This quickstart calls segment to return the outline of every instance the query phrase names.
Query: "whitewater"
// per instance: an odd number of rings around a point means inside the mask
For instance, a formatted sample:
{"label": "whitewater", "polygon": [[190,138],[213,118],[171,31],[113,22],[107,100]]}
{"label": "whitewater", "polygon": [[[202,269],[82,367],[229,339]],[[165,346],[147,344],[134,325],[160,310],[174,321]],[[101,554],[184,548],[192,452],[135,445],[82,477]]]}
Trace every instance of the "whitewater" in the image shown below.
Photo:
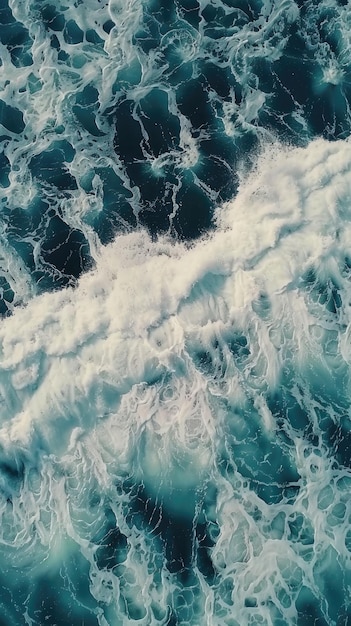
{"label": "whitewater", "polygon": [[53,4],[31,0],[10,0],[0,5],[0,401],[0,626],[26,626],[348,626],[351,622],[351,110],[351,6],[348,2],[211,0],[81,0]]}

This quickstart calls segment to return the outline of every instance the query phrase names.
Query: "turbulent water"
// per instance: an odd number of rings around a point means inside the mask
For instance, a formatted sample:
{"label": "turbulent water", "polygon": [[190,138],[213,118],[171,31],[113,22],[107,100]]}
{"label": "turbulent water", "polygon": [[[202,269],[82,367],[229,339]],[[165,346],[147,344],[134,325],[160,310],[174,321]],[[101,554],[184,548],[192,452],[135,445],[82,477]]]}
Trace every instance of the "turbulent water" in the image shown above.
{"label": "turbulent water", "polygon": [[333,0],[11,0],[0,0],[0,315],[0,626],[351,626],[351,92],[351,3]]}

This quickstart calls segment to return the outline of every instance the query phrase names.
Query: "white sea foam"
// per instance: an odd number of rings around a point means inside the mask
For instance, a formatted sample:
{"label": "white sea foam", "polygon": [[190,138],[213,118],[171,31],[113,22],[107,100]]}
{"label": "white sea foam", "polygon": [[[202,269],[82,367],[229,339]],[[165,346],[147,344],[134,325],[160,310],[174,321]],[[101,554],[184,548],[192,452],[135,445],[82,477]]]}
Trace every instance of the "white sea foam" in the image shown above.
{"label": "white sea foam", "polygon": [[[351,144],[347,141],[332,143],[317,139],[305,149],[269,148],[263,153],[253,174],[242,182],[237,198],[218,211],[216,232],[189,246],[162,238],[154,243],[143,230],[123,236],[95,252],[96,268],[82,277],[77,287],[33,298],[1,324],[1,457],[6,466],[22,472],[10,482],[3,480],[0,511],[2,551],[12,544],[12,563],[20,567],[32,560],[39,567],[54,567],[64,551],[80,550],[90,564],[90,587],[92,595],[106,608],[98,617],[100,624],[134,623],[131,616],[121,617],[120,596],[140,617],[138,624],[164,623],[170,594],[177,594],[176,575],[168,573],[163,557],[155,556],[149,534],[128,521],[128,493],[116,489],[127,478],[143,485],[150,499],[162,499],[164,511],[179,518],[192,516],[208,486],[214,484],[218,494],[202,501],[208,519],[219,525],[211,555],[219,579],[211,586],[196,565],[198,601],[191,623],[250,625],[255,615],[265,624],[296,623],[296,601],[303,585],[318,597],[322,594],[324,561],[332,571],[349,567],[350,554],[346,546],[350,505],[344,480],[351,480],[349,469],[335,463],[322,444],[318,397],[333,391],[334,375],[342,386],[342,395],[349,399],[350,327],[351,323],[349,273],[344,271],[346,258],[350,255]],[[252,473],[280,483],[269,448],[281,429],[267,399],[279,393],[289,377],[295,382],[292,392],[307,412],[316,440],[310,442],[303,431],[284,424],[289,443],[280,443],[284,463],[293,466],[299,488],[297,496],[282,496],[268,505],[260,492],[254,493],[240,463],[253,463],[260,449],[253,432],[267,445],[267,455]],[[104,520],[104,508],[91,502],[94,491],[112,510],[130,548],[125,561],[115,571],[98,568],[93,539]],[[342,299],[336,311],[328,310],[302,282],[312,268],[321,284],[332,278]],[[149,573],[159,557],[161,572],[158,584]],[[298,525],[306,540],[298,541],[290,529]],[[336,623],[327,604],[323,610],[328,624]],[[330,407],[335,423],[341,418],[335,404]],[[204,353],[210,356],[206,364],[200,361]],[[227,458],[225,472],[220,460]]]}

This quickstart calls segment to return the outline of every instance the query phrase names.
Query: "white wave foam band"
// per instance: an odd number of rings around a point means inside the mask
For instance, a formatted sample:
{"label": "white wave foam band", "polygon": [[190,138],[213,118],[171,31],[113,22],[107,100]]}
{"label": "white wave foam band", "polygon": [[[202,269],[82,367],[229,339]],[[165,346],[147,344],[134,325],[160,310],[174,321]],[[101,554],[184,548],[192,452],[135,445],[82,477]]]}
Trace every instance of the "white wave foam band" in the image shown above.
{"label": "white wave foam band", "polygon": [[[83,276],[76,287],[34,298],[1,324],[1,458],[6,472],[1,480],[1,551],[15,568],[32,564],[35,574],[56,569],[63,555],[80,551],[90,566],[90,592],[101,608],[95,613],[100,624],[165,624],[169,604],[175,606],[182,592],[176,573],[170,573],[165,556],[157,553],[152,532],[129,520],[131,501],[123,481],[142,485],[149,500],[162,503],[164,513],[175,519],[202,519],[217,528],[210,553],[216,573],[216,584],[211,584],[193,561],[195,601],[189,603],[190,623],[249,625],[259,615],[262,624],[295,623],[299,602],[306,590],[320,601],[327,624],[337,623],[333,610],[323,598],[327,567],[338,576],[350,566],[350,534],[348,529],[350,472],[324,445],[321,412],[327,400],[332,421],[349,430],[350,293],[347,260],[350,256],[351,144],[347,141],[330,144],[319,139],[304,149],[270,149],[260,157],[256,171],[241,184],[237,198],[218,212],[218,228],[212,235],[192,245],[151,240],[144,231],[121,236],[97,253],[95,270]],[[104,521],[106,505],[112,510],[129,549],[114,570],[98,567],[94,538]],[[308,416],[310,433],[274,413],[269,399],[285,390]],[[265,496],[263,475],[277,490],[275,500]],[[295,491],[283,490],[286,472]],[[180,611],[179,624],[187,623]]]}

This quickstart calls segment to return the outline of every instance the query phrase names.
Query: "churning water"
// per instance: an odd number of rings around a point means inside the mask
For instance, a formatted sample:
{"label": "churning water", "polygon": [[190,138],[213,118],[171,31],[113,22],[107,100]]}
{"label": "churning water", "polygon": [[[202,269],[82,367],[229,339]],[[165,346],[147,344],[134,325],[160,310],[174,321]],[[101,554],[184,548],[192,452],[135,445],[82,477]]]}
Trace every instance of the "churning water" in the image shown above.
{"label": "churning water", "polygon": [[351,130],[351,3],[339,0],[8,0],[0,0],[0,312],[0,626],[346,626],[351,624]]}

